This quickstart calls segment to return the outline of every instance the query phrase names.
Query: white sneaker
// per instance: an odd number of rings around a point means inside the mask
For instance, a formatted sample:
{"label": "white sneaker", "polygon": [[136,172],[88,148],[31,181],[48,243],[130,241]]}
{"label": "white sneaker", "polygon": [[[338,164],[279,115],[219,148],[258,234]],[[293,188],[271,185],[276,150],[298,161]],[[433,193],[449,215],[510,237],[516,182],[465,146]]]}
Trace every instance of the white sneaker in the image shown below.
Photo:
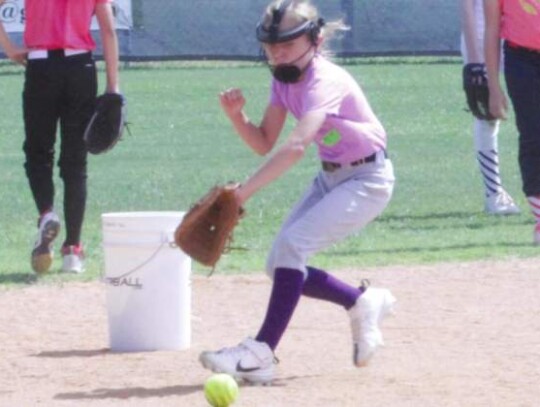
{"label": "white sneaker", "polygon": [[510,195],[503,189],[497,193],[489,196],[485,198],[485,212],[489,214],[498,215],[506,215],[519,214],[520,210]]}
{"label": "white sneaker", "polygon": [[61,251],[63,258],[62,271],[68,273],[76,273],[78,274],[84,272],[84,252],[81,245],[77,246],[63,246]]}
{"label": "white sneaker", "polygon": [[37,273],[44,273],[51,267],[54,255],[52,244],[55,239],[58,235],[60,228],[60,222],[58,217],[55,213],[51,211],[42,216],[39,221],[37,237],[31,254],[31,263],[33,270]]}
{"label": "white sneaker", "polygon": [[199,359],[204,368],[211,370],[216,373],[226,373],[237,379],[241,379],[252,384],[270,384],[274,377],[274,370],[275,358],[273,353],[269,346],[263,342],[259,342],[251,338],[248,338],[235,347],[225,348],[218,351],[206,351],[201,353]]}
{"label": "white sneaker", "polygon": [[368,287],[358,299],[355,305],[348,311],[350,318],[353,341],[353,362],[357,367],[366,366],[378,347],[383,345],[383,338],[379,326],[385,316],[392,312],[396,300],[389,290],[385,289]]}

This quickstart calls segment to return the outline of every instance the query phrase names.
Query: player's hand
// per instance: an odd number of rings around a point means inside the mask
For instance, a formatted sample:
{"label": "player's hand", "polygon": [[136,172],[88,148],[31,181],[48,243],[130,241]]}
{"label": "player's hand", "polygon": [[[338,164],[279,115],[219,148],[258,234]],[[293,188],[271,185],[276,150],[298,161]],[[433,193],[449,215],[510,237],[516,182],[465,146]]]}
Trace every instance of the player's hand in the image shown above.
{"label": "player's hand", "polygon": [[219,94],[220,102],[221,106],[223,110],[227,116],[232,118],[240,113],[244,107],[246,102],[241,90],[237,88],[231,88],[224,91]]}
{"label": "player's hand", "polygon": [[28,50],[24,48],[13,47],[13,48],[7,50],[6,53],[7,57],[12,61],[20,65],[26,66],[27,62],[27,58]]}
{"label": "player's hand", "polygon": [[248,199],[249,198],[242,189],[242,185],[241,185],[233,192],[235,192],[235,196],[237,200],[239,206],[242,207]]}
{"label": "player's hand", "polygon": [[493,86],[495,87],[490,87],[489,106],[490,113],[496,118],[506,120],[507,116],[508,106],[508,102],[506,97],[500,86]]}

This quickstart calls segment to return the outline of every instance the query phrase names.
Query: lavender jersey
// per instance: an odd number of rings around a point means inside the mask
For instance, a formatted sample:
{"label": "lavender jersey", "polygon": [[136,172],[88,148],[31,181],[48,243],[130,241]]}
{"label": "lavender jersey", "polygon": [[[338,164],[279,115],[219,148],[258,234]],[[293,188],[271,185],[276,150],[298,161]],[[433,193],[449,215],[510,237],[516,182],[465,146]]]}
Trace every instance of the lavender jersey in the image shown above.
{"label": "lavender jersey", "polygon": [[321,160],[342,163],[348,163],[367,156],[386,148],[386,134],[383,127],[373,112],[364,94],[358,84],[348,72],[320,55],[316,55],[309,66],[302,81],[292,84],[285,84],[273,79],[270,100],[271,105],[280,106],[291,112],[298,121],[308,112],[319,111],[325,111],[326,118],[315,138]]}

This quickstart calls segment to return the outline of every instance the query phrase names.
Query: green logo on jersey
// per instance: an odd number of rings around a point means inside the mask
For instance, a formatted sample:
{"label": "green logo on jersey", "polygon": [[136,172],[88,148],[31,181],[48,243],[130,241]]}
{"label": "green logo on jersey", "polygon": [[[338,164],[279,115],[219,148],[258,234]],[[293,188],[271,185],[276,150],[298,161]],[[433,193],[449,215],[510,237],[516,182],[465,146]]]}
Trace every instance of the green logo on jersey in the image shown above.
{"label": "green logo on jersey", "polygon": [[[536,15],[539,13],[538,12],[535,5],[533,4],[531,4],[530,0],[519,0],[519,2],[523,10],[527,13],[531,15]],[[539,0],[535,0],[536,3],[540,3],[540,1]]]}
{"label": "green logo on jersey", "polygon": [[329,147],[335,146],[340,140],[341,136],[336,130],[332,130],[332,131],[325,135],[322,140],[323,144]]}

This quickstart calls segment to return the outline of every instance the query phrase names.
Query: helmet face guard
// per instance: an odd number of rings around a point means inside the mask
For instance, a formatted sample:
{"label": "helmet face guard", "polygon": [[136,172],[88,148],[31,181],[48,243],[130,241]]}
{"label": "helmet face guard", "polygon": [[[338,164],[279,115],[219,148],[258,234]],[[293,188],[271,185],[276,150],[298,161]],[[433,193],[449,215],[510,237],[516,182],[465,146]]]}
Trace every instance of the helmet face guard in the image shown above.
{"label": "helmet face guard", "polygon": [[306,55],[311,49],[314,45],[310,45],[310,47],[301,55],[295,60],[289,63],[283,64],[273,65],[269,65],[271,71],[274,78],[283,83],[295,83],[299,81],[303,73],[307,68],[309,64],[308,64],[302,69],[296,66],[296,61],[297,62],[306,56]]}
{"label": "helmet face guard", "polygon": [[257,24],[256,31],[256,37],[259,42],[272,44],[286,42],[297,38],[305,34],[309,34],[310,39],[313,44],[315,44],[321,28],[324,24],[324,20],[320,19],[316,22],[310,21],[306,21],[298,26],[286,31],[279,32],[279,26],[287,9],[293,1],[291,0],[284,0],[280,5],[280,6],[272,11],[272,19],[269,28],[265,28],[262,20]]}

